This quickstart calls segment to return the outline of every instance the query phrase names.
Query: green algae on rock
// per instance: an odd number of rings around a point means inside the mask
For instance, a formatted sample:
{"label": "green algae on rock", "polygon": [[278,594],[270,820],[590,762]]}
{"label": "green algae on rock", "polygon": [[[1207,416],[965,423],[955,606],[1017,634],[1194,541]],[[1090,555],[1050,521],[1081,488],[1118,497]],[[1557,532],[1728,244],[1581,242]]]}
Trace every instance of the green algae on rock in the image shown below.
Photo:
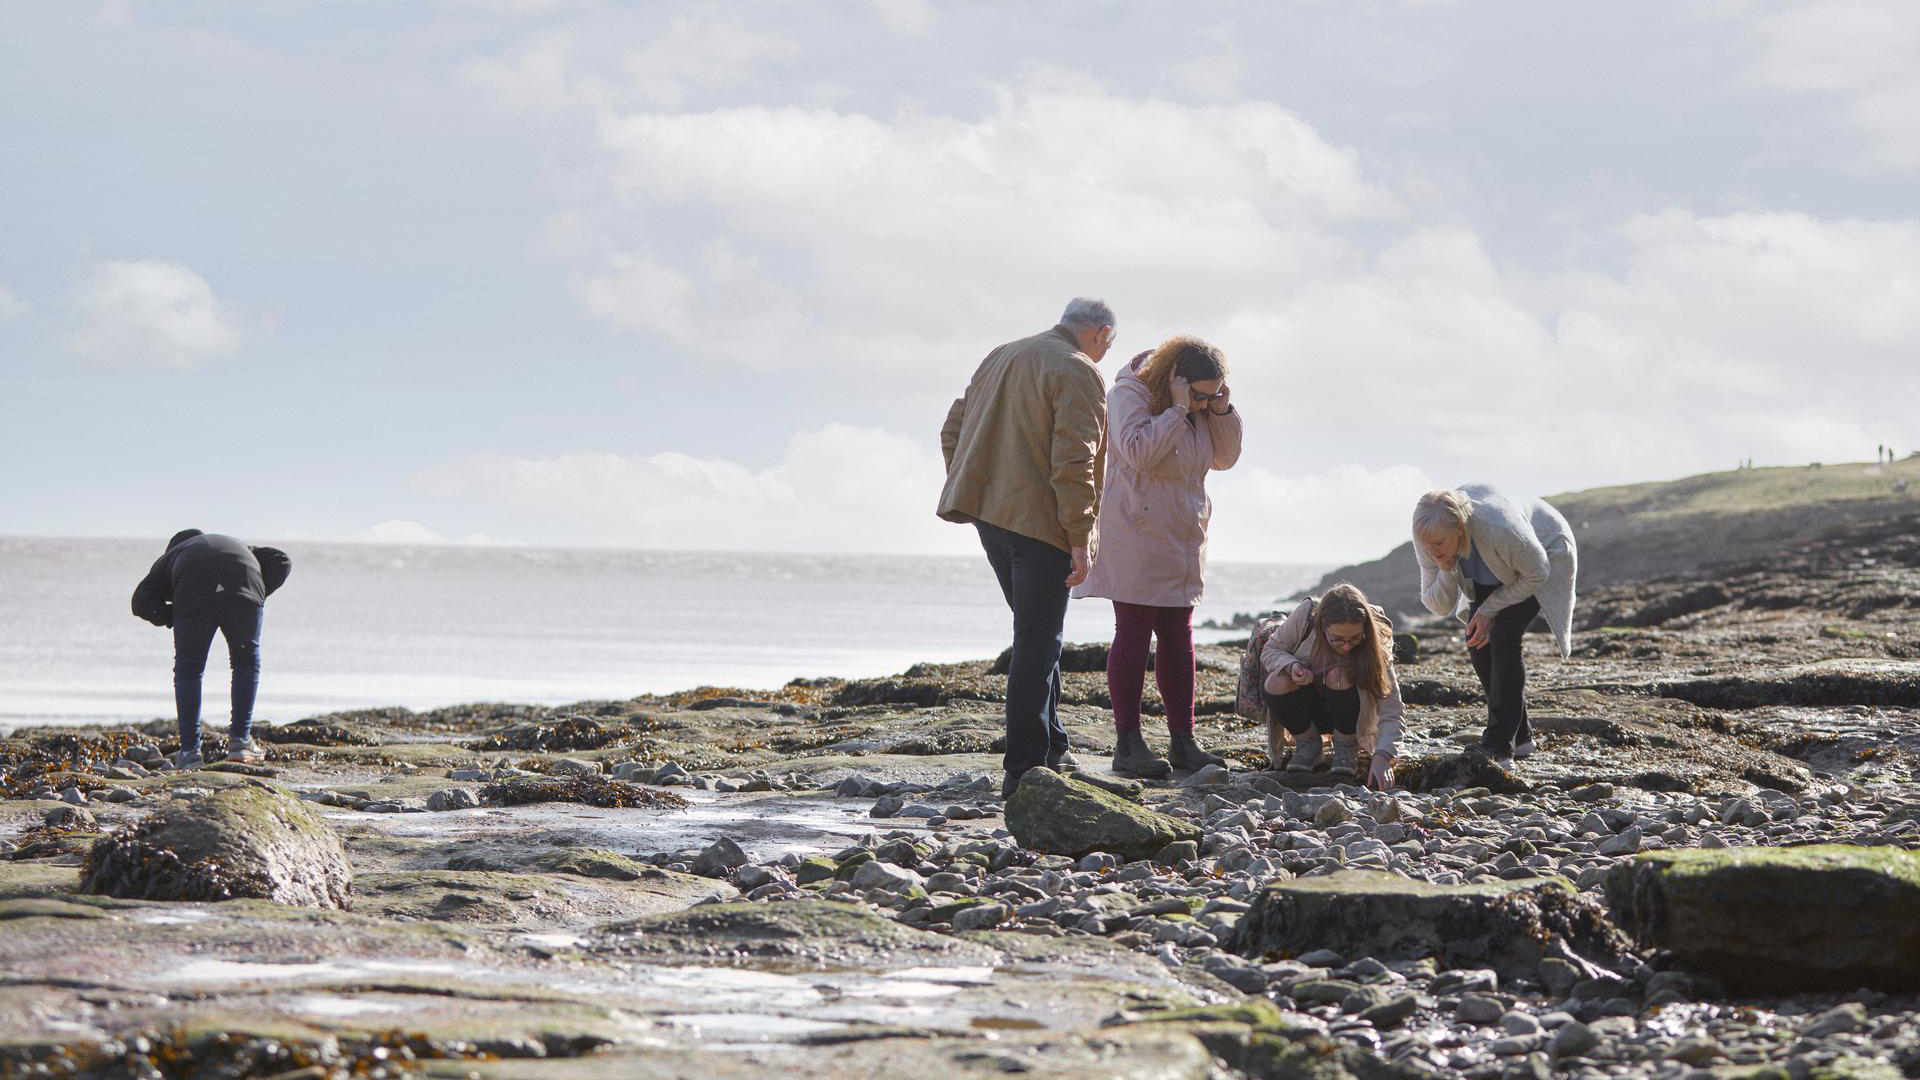
{"label": "green algae on rock", "polygon": [[1085,782],[1038,767],[1025,773],[1006,807],[1006,823],[1022,847],[1032,851],[1078,858],[1096,852],[1111,853],[1129,861],[1149,859],[1173,841],[1200,841],[1202,831],[1195,825],[1148,809]]}
{"label": "green algae on rock", "polygon": [[81,874],[81,891],[133,899],[209,901],[252,897],[300,907],[345,908],[351,904],[352,871],[340,838],[310,805],[265,784],[251,783],[168,804],[136,825],[104,835],[89,850]]}
{"label": "green algae on rock", "polygon": [[1558,878],[1442,885],[1419,882],[1381,871],[1351,870],[1267,885],[1235,927],[1226,947],[1247,956],[1293,956],[1324,947],[1346,955],[1393,960],[1437,956],[1448,967],[1491,967],[1510,977],[1534,978],[1541,960],[1567,951],[1601,965],[1623,961],[1631,954],[1628,940],[1608,922],[1598,904]]}
{"label": "green algae on rock", "polygon": [[1720,977],[1736,990],[1850,989],[1864,986],[1893,991],[1920,989],[1920,853],[1890,847],[1818,846],[1663,851],[1644,854],[1613,867],[1604,884],[1607,903],[1616,921],[1643,944],[1669,949],[1683,962]]}

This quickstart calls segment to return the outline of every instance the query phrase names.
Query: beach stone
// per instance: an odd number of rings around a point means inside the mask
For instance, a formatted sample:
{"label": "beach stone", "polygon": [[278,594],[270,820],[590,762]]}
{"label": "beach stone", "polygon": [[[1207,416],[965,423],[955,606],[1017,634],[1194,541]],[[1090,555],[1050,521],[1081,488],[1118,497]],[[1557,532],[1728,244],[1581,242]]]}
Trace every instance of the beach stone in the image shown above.
{"label": "beach stone", "polygon": [[1180,780],[1176,786],[1183,788],[1193,788],[1203,786],[1228,783],[1232,777],[1229,769],[1220,765],[1207,765]]}
{"label": "beach stone", "polygon": [[1844,845],[1815,845],[1802,847],[1664,851],[1644,854],[1615,866],[1604,880],[1605,897],[1617,923],[1645,945],[1669,949],[1687,966],[1718,976],[1734,991],[1876,988],[1889,991],[1920,989],[1920,852]]}
{"label": "beach stone", "polygon": [[724,877],[749,861],[747,855],[736,842],[729,838],[722,837],[701,851],[691,864],[691,872],[702,877]]}
{"label": "beach stone", "polygon": [[1475,1024],[1489,1024],[1499,1020],[1506,1010],[1504,1005],[1497,999],[1479,993],[1468,993],[1461,996],[1455,1010],[1456,1016],[1462,1021]]}
{"label": "beach stone", "polygon": [[1005,904],[990,902],[966,906],[952,915],[950,921],[955,931],[965,931],[990,929],[1003,923],[1010,915],[1010,911]]}
{"label": "beach stone", "polygon": [[1599,1045],[1600,1039],[1592,1028],[1578,1020],[1570,1020],[1555,1031],[1549,1047],[1549,1055],[1554,1059],[1581,1054]]}
{"label": "beach stone", "polygon": [[88,829],[97,827],[98,823],[94,813],[82,807],[67,805],[48,810],[43,819],[45,824],[50,827],[73,829]]}
{"label": "beach stone", "polygon": [[1607,922],[1599,905],[1558,878],[1443,885],[1415,881],[1382,871],[1348,870],[1271,884],[1262,889],[1232,931],[1226,947],[1245,956],[1294,955],[1322,946],[1390,961],[1437,957],[1445,967],[1489,967],[1509,978],[1533,978],[1543,958],[1562,948],[1599,963],[1626,963],[1630,955],[1629,942]]}
{"label": "beach stone", "polygon": [[1833,1035],[1857,1032],[1868,1025],[1868,1015],[1864,1006],[1858,1003],[1846,1003],[1827,1011],[1814,1018],[1801,1032],[1802,1037],[1816,1039],[1825,1038]]}
{"label": "beach stone", "polygon": [[888,892],[904,892],[923,885],[923,879],[915,872],[878,859],[872,859],[860,864],[852,876],[851,883],[855,888],[866,890],[877,889]]}
{"label": "beach stone", "polygon": [[1192,840],[1180,840],[1169,844],[1156,853],[1153,860],[1158,866],[1176,866],[1182,862],[1193,861],[1199,859],[1199,845]]}
{"label": "beach stone", "polygon": [[1044,769],[1034,769],[1025,774],[1006,807],[1006,823],[1021,847],[1028,850],[1077,858],[1097,852],[1111,853],[1130,861],[1150,858],[1170,844],[1182,840],[1199,842],[1202,832],[1195,825],[1145,808],[1085,782]]}
{"label": "beach stone", "polygon": [[479,807],[480,803],[478,793],[470,788],[456,787],[436,791],[428,797],[426,804],[427,809],[432,812],[441,812]]}
{"label": "beach stone", "polygon": [[598,762],[572,758],[561,758],[551,762],[546,768],[550,774],[570,776],[598,776],[601,772],[601,767]]}
{"label": "beach stone", "polygon": [[1326,801],[1313,816],[1313,824],[1319,828],[1326,828],[1353,820],[1353,813],[1343,800],[1335,798]]}
{"label": "beach stone", "polygon": [[347,908],[352,896],[352,871],[339,836],[311,806],[279,790],[256,782],[169,803],[134,826],[109,833],[91,847],[81,873],[81,891],[132,899],[198,901],[257,898],[300,907]]}

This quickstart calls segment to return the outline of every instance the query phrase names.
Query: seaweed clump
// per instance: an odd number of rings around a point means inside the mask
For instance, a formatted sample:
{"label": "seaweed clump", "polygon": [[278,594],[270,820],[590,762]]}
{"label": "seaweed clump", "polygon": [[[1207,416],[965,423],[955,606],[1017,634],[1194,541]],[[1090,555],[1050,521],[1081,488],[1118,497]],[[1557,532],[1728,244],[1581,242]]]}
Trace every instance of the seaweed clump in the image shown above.
{"label": "seaweed clump", "polygon": [[480,751],[562,751],[599,749],[614,741],[618,735],[590,717],[572,716],[553,723],[522,723],[467,744],[469,749]]}
{"label": "seaweed clump", "polygon": [[682,809],[692,804],[681,796],[624,782],[598,777],[537,776],[533,777],[517,777],[482,787],[480,794],[483,804],[502,807],[551,802],[577,803],[603,808],[637,808]]}

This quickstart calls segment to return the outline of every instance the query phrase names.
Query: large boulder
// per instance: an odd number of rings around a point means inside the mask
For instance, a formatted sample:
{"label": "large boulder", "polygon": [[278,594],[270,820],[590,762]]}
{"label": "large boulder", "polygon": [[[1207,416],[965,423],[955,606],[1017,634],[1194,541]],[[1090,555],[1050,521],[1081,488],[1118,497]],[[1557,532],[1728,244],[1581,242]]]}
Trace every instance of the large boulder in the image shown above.
{"label": "large boulder", "polygon": [[1558,878],[1442,885],[1421,882],[1378,871],[1349,870],[1324,876],[1274,883],[1262,890],[1229,936],[1228,947],[1246,956],[1296,956],[1325,947],[1347,956],[1372,956],[1386,961],[1436,956],[1448,967],[1492,967],[1506,977],[1535,978],[1542,959],[1555,958],[1588,965],[1612,966],[1628,961],[1631,944],[1607,920],[1599,905]]}
{"label": "large boulder", "polygon": [[1026,771],[1006,805],[1005,818],[1018,843],[1027,850],[1076,858],[1097,852],[1111,853],[1130,861],[1151,858],[1169,844],[1180,840],[1200,841],[1202,834],[1198,826],[1145,808],[1091,784],[1042,768]]}
{"label": "large boulder", "polygon": [[94,843],[85,860],[80,883],[82,891],[132,899],[183,901],[217,901],[253,897],[301,907],[346,908],[350,903],[353,874],[340,838],[311,805],[269,786],[257,783],[225,788],[203,796],[171,802],[132,827],[111,832]]}
{"label": "large boulder", "polygon": [[1781,848],[1691,849],[1648,853],[1614,866],[1603,886],[1615,922],[1645,944],[1670,950],[1684,963],[1715,975],[1736,991],[1878,988],[1891,991],[1920,990],[1920,853],[1889,847],[1822,845]]}

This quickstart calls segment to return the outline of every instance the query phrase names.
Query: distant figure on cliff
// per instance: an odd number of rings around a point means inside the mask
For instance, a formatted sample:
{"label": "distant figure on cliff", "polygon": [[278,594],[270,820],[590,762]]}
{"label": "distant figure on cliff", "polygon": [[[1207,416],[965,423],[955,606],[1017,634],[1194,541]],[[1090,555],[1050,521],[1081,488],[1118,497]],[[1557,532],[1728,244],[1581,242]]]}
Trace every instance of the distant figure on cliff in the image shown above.
{"label": "distant figure on cliff", "polygon": [[[1232,468],[1241,454],[1242,418],[1230,401],[1225,358],[1218,348],[1193,336],[1179,336],[1135,357],[1118,375],[1107,400],[1110,452],[1098,524],[1099,556],[1085,582],[1072,590],[1076,597],[1106,597],[1114,603],[1115,630],[1107,661],[1107,678],[1117,737],[1112,768],[1119,775],[1151,778],[1225,762],[1198,747],[1194,733],[1195,657],[1192,616],[1202,594],[1211,503],[1204,488],[1209,471]],[[1149,644],[1157,638],[1155,673],[1170,737],[1170,761],[1154,755],[1142,735],[1140,712]]]}
{"label": "distant figure on cliff", "polygon": [[1332,742],[1331,776],[1357,776],[1358,751],[1365,748],[1371,756],[1366,785],[1380,791],[1390,789],[1405,713],[1393,667],[1393,629],[1388,617],[1354,585],[1341,582],[1317,600],[1311,596],[1269,632],[1258,653],[1266,677],[1262,688],[1267,714],[1269,754],[1273,768],[1280,768],[1287,734],[1296,745],[1285,766],[1288,772],[1311,772],[1319,765],[1326,735]]}
{"label": "distant figure on cliff", "polygon": [[1527,756],[1534,750],[1526,703],[1522,637],[1534,618],[1543,614],[1563,658],[1569,654],[1577,559],[1574,533],[1560,512],[1537,498],[1512,498],[1488,485],[1470,484],[1456,490],[1430,492],[1417,502],[1412,525],[1415,555],[1421,571],[1421,595],[1424,605],[1436,615],[1454,614],[1467,623],[1466,645],[1488,702],[1488,721],[1479,748],[1498,761]]}
{"label": "distant figure on cliff", "polygon": [[250,547],[235,538],[189,529],[176,534],[132,595],[132,613],[153,624],[173,629],[175,652],[174,678],[178,728],[181,744],[175,765],[183,769],[201,765],[200,717],[203,673],[215,633],[225,636],[232,670],[230,739],[227,759],[245,764],[259,760],[250,732],[261,672],[260,647],[265,599],[284,583],[292,566],[287,554],[271,547]]}
{"label": "distant figure on cliff", "polygon": [[953,403],[940,434],[948,472],[936,511],[944,520],[973,524],[1013,615],[1013,639],[1005,706],[1007,736],[1002,793],[1010,796],[1022,774],[1036,766],[1075,766],[1058,712],[1063,624],[1070,588],[1085,581],[1092,564],[1091,542],[1099,505],[1105,449],[1105,384],[1097,365],[1113,343],[1116,318],[1105,301],[1079,297],[1068,304],[1056,327],[992,350],[980,364],[963,395]]}

